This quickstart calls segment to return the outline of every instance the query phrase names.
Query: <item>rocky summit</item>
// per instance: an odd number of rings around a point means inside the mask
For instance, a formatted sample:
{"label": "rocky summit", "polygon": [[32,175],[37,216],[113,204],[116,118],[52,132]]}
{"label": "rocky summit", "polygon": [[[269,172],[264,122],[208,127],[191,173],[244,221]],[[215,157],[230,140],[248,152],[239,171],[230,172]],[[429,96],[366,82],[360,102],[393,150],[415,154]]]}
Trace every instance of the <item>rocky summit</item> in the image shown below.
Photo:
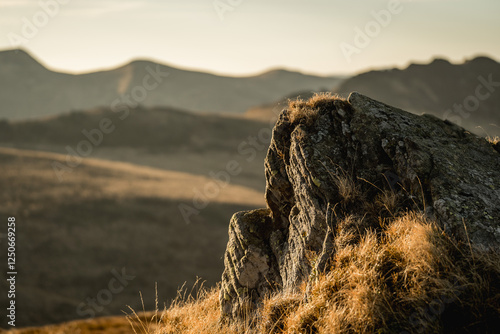
{"label": "rocky summit", "polygon": [[477,250],[500,250],[500,145],[477,136],[454,124],[429,115],[418,116],[384,104],[357,93],[352,93],[347,100],[319,95],[307,101],[293,101],[281,114],[273,131],[273,137],[265,163],[267,209],[236,213],[231,220],[220,295],[222,316],[232,318],[247,314],[269,294],[277,292],[291,293],[309,283],[309,278],[328,269],[328,263],[338,248],[334,240],[339,231],[340,222],[349,217],[357,217],[353,226],[343,224],[342,228],[376,230],[383,226],[385,218],[416,211],[435,223],[443,232],[457,243]]}

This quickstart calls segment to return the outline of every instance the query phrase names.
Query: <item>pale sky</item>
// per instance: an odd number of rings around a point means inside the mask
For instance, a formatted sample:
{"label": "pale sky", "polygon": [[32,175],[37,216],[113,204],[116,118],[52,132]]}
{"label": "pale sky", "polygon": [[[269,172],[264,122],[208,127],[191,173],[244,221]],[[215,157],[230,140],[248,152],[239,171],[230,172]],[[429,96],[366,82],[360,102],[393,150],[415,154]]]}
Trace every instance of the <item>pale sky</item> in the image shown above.
{"label": "pale sky", "polygon": [[[372,68],[403,67],[412,62],[427,62],[436,57],[444,57],[458,63],[478,55],[488,55],[500,61],[500,0],[244,0],[0,0],[0,50],[22,47],[52,69],[77,73],[118,66],[137,58],[154,60],[173,66],[229,75],[248,75],[279,67],[315,74],[351,74]],[[376,19],[372,12],[388,14]],[[368,40],[360,38],[360,31],[367,36]]]}

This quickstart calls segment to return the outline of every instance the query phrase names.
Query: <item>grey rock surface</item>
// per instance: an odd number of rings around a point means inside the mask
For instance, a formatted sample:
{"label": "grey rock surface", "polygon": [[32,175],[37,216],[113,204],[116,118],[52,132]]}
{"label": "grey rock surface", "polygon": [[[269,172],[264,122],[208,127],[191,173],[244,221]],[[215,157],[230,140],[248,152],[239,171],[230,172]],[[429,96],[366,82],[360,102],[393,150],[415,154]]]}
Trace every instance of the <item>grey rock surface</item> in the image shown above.
{"label": "grey rock surface", "polygon": [[236,214],[231,221],[221,291],[222,312],[224,316],[238,316],[254,306],[270,291],[294,291],[318,272],[326,269],[328,260],[335,249],[332,236],[338,231],[339,222],[350,216],[362,217],[363,225],[341,228],[378,228],[381,219],[413,210],[424,212],[448,234],[459,242],[481,248],[500,249],[500,155],[498,147],[458,126],[429,115],[418,116],[376,101],[357,93],[352,93],[347,101],[334,98],[321,98],[298,104],[282,111],[273,132],[273,138],[265,161],[267,209]]}

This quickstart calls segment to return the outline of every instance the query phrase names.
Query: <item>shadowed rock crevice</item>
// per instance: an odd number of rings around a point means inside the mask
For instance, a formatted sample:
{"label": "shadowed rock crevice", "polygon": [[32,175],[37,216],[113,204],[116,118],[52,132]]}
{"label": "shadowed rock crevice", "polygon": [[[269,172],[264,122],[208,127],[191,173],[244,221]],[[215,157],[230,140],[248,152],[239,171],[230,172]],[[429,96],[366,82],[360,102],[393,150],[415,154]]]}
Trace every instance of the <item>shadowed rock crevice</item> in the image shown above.
{"label": "shadowed rock crevice", "polygon": [[[281,114],[273,131],[273,136],[265,163],[266,183],[266,198],[268,209],[236,214],[231,221],[222,282],[221,296],[223,316],[238,316],[259,303],[266,293],[274,289],[291,292],[308,283],[311,276],[328,269],[328,261],[336,250],[332,238],[343,229],[379,230],[384,218],[395,217],[410,211],[421,211],[457,242],[483,249],[500,249],[500,155],[493,144],[453,124],[428,115],[418,116],[373,100],[357,93],[352,93],[347,101],[329,96],[316,96],[306,102],[300,101],[292,102]],[[355,225],[338,223],[352,216],[357,217]]]}

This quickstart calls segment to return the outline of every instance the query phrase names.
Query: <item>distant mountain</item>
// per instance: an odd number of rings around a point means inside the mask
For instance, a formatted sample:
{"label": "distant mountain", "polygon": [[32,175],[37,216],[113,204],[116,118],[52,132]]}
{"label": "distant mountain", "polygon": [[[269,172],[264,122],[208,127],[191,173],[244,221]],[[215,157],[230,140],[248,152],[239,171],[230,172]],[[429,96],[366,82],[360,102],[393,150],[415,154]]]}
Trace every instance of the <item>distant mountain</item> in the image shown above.
{"label": "distant mountain", "polygon": [[[481,135],[500,135],[500,64],[494,60],[486,57],[478,57],[460,64],[454,64],[442,59],[436,59],[428,64],[412,64],[404,69],[395,69],[371,71],[357,75],[343,82],[335,92],[346,95],[353,91],[357,91],[380,101],[418,114],[423,113],[430,113],[440,118],[447,119]],[[476,127],[481,126],[484,130]]]}
{"label": "distant mountain", "polygon": [[[454,64],[442,59],[437,59],[428,64],[413,64],[405,69],[394,69],[370,71],[347,79],[339,84],[339,86],[331,91],[347,98],[350,92],[356,91],[383,102],[417,114],[429,113],[443,119],[447,119],[462,126],[475,133],[484,136],[500,136],[500,63],[486,57],[479,57],[461,64]],[[291,94],[284,98],[268,103],[249,108],[245,114],[249,119],[267,120],[287,106],[288,100],[299,98],[307,100],[313,94],[311,90],[298,93]]]}
{"label": "distant mountain", "polygon": [[0,51],[0,118],[13,119],[22,119],[57,114],[62,112],[100,107],[112,107],[119,108],[118,104],[153,106],[165,106],[203,112],[227,112],[240,113],[253,106],[271,102],[295,91],[325,89],[331,89],[342,80],[338,77],[321,77],[283,70],[274,70],[259,75],[247,77],[227,77],[206,73],[184,70],[148,61],[138,60],[118,68],[99,72],[77,75],[55,72],[46,68],[23,50]]}

